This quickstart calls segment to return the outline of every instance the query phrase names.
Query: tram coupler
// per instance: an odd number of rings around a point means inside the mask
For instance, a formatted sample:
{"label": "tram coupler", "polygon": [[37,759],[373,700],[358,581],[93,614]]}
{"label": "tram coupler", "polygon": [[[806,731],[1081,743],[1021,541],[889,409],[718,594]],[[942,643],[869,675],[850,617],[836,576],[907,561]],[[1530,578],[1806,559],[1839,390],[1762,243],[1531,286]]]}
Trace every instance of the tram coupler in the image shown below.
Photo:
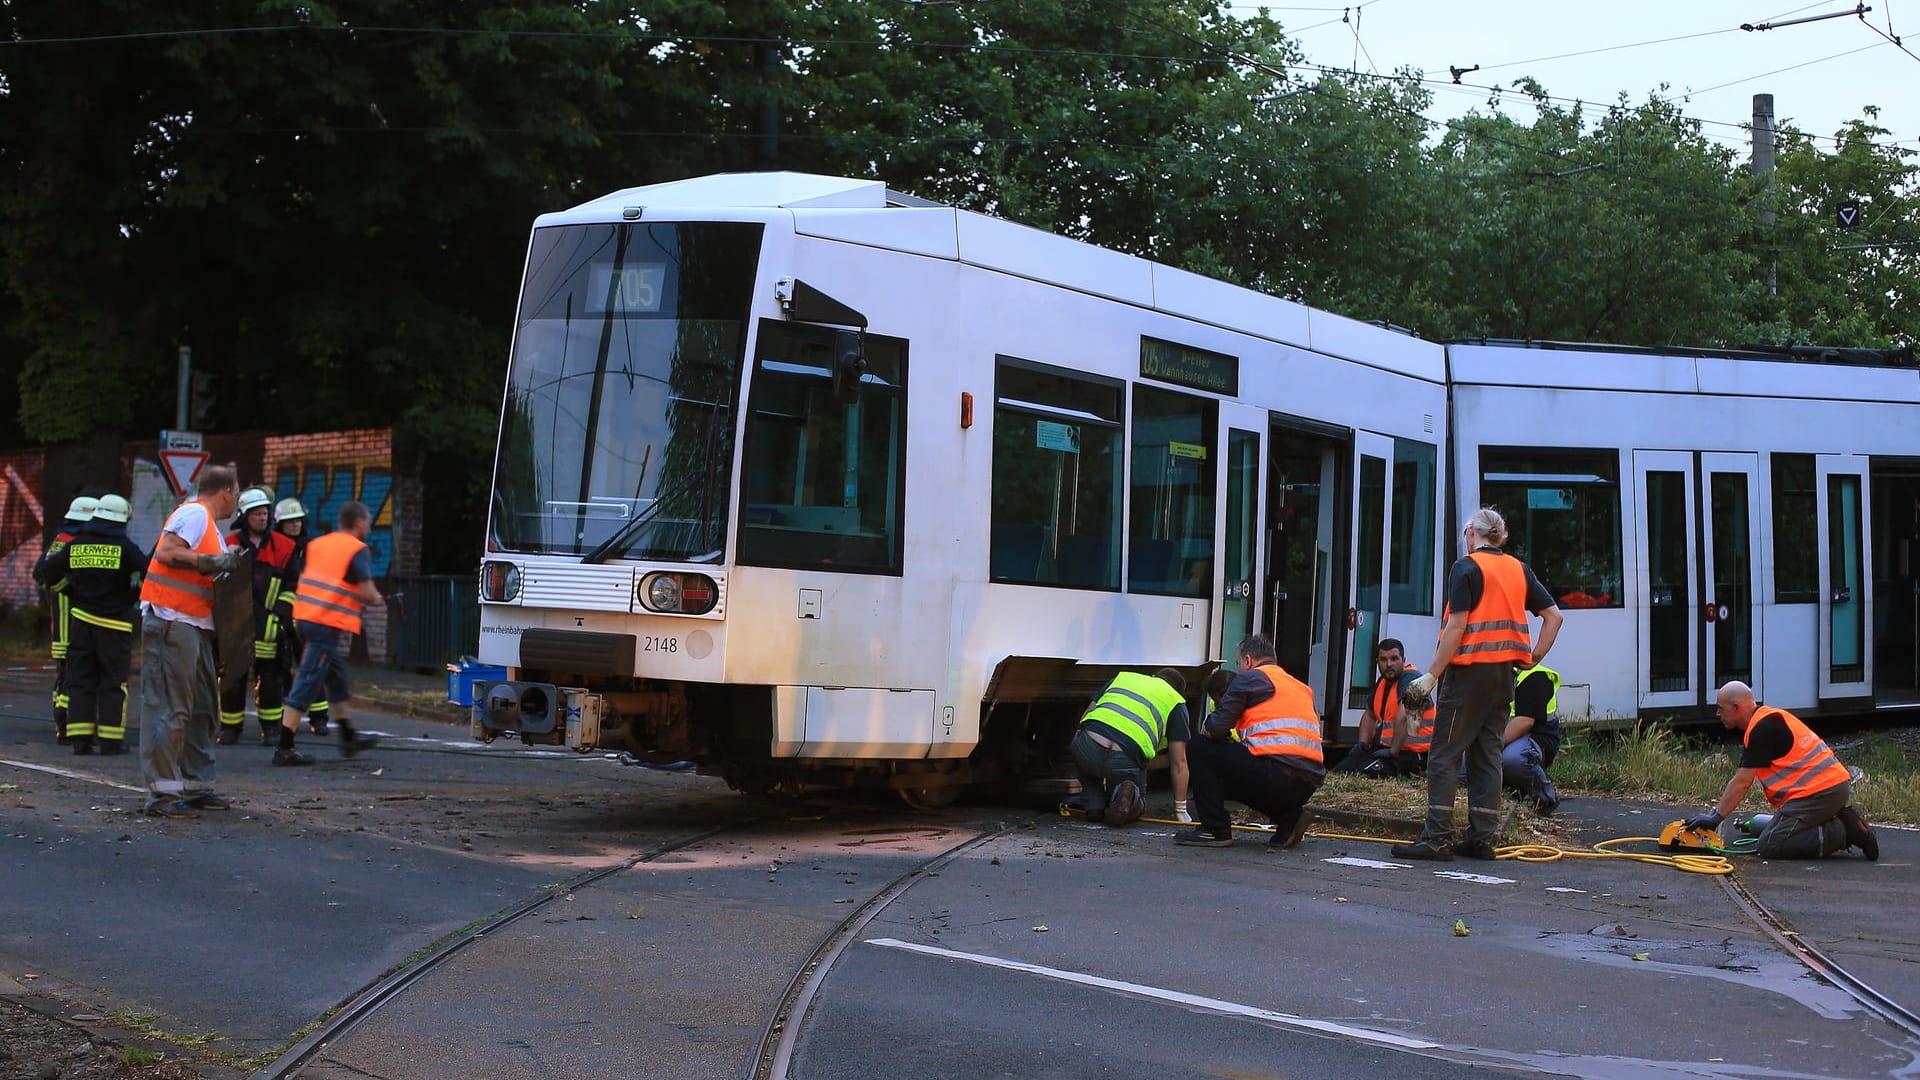
{"label": "tram coupler", "polygon": [[582,754],[600,748],[602,721],[607,712],[604,696],[585,689],[533,682],[507,681],[477,684],[469,721],[474,738],[487,744],[504,735],[515,736],[528,745],[564,745]]}

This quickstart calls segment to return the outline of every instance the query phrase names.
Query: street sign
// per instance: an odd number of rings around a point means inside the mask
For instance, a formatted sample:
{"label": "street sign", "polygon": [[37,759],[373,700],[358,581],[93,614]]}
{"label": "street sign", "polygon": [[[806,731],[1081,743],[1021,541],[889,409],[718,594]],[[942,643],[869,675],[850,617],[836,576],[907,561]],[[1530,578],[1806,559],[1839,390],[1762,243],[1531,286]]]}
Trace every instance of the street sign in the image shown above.
{"label": "street sign", "polygon": [[209,454],[203,450],[182,450],[162,449],[159,454],[162,471],[176,496],[184,496],[194,490],[194,483],[200,470],[204,467],[209,459]]}
{"label": "street sign", "polygon": [[1847,200],[1838,205],[1836,215],[1838,227],[1842,229],[1851,229],[1860,223],[1862,208],[1860,202],[1853,200]]}
{"label": "street sign", "polygon": [[196,431],[174,430],[161,430],[158,448],[163,451],[175,450],[180,451],[199,451],[204,449],[202,433]]}

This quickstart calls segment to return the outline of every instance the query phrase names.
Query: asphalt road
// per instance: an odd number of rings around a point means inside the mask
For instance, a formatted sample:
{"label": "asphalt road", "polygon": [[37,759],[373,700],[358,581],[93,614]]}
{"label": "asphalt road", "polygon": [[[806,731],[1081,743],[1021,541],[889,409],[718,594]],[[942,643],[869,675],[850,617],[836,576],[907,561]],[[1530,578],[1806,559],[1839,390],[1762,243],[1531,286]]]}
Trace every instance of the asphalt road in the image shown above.
{"label": "asphalt road", "polygon": [[[857,910],[871,915],[826,962],[789,1043],[791,1077],[943,1076],[1454,1077],[1490,1070],[1517,1075],[1777,1077],[1920,1076],[1920,1046],[1787,957],[1738,912],[1716,879],[1622,861],[1395,863],[1378,844],[1318,838],[1277,856],[1256,841],[1225,850],[1177,849],[1163,825],[1114,830],[1010,807],[962,806],[939,815],[908,815],[884,800],[848,797],[808,803],[740,798],[705,777],[624,768],[601,756],[464,746],[461,728],[371,717],[362,725],[397,737],[349,762],[327,747],[314,769],[273,769],[258,745],[224,751],[222,784],[240,808],[191,823],[142,819],[134,758],[72,758],[50,743],[37,680],[0,680],[0,974],[98,1012],[129,1008],[178,1033],[219,1031],[221,1047],[265,1056],[398,966],[472,924],[546,894],[540,908],[469,943],[328,1047],[303,1075],[442,1078],[744,1076],[778,1002],[819,946]],[[1881,862],[1742,863],[1741,878],[1779,914],[1908,1008],[1920,1008],[1920,932],[1910,925],[1920,833],[1884,831]],[[1659,810],[1569,800],[1600,836],[1653,831]],[[634,865],[568,891],[553,884],[634,860]],[[978,840],[929,874],[927,860]]]}

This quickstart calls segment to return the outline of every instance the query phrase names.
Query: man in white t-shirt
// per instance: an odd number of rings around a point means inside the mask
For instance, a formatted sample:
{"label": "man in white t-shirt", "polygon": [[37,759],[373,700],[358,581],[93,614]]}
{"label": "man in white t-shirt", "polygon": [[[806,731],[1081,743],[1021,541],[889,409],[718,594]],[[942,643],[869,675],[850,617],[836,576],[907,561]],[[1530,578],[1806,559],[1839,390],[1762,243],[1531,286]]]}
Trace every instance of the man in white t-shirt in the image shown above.
{"label": "man in white t-shirt", "polygon": [[219,524],[234,514],[238,492],[235,474],[229,467],[208,466],[197,477],[195,498],[182,504],[169,515],[152,556],[142,590],[141,763],[148,794],[146,812],[153,816],[191,818],[206,810],[229,809],[229,804],[212,788],[218,717],[218,692],[214,650],[213,583],[216,575],[236,569],[245,556],[228,552]]}

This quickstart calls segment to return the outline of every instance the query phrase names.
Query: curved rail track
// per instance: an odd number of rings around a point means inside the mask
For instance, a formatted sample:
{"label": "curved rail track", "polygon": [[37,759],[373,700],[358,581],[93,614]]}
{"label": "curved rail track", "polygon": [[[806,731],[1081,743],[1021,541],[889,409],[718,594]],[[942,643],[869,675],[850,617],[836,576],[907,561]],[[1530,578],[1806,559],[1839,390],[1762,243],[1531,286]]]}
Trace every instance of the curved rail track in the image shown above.
{"label": "curved rail track", "polygon": [[1877,990],[1842,966],[1794,930],[1733,876],[1729,875],[1718,878],[1727,893],[1755,924],[1785,951],[1798,959],[1814,973],[1849,995],[1865,1009],[1916,1038],[1920,1038],[1920,1016]]}

